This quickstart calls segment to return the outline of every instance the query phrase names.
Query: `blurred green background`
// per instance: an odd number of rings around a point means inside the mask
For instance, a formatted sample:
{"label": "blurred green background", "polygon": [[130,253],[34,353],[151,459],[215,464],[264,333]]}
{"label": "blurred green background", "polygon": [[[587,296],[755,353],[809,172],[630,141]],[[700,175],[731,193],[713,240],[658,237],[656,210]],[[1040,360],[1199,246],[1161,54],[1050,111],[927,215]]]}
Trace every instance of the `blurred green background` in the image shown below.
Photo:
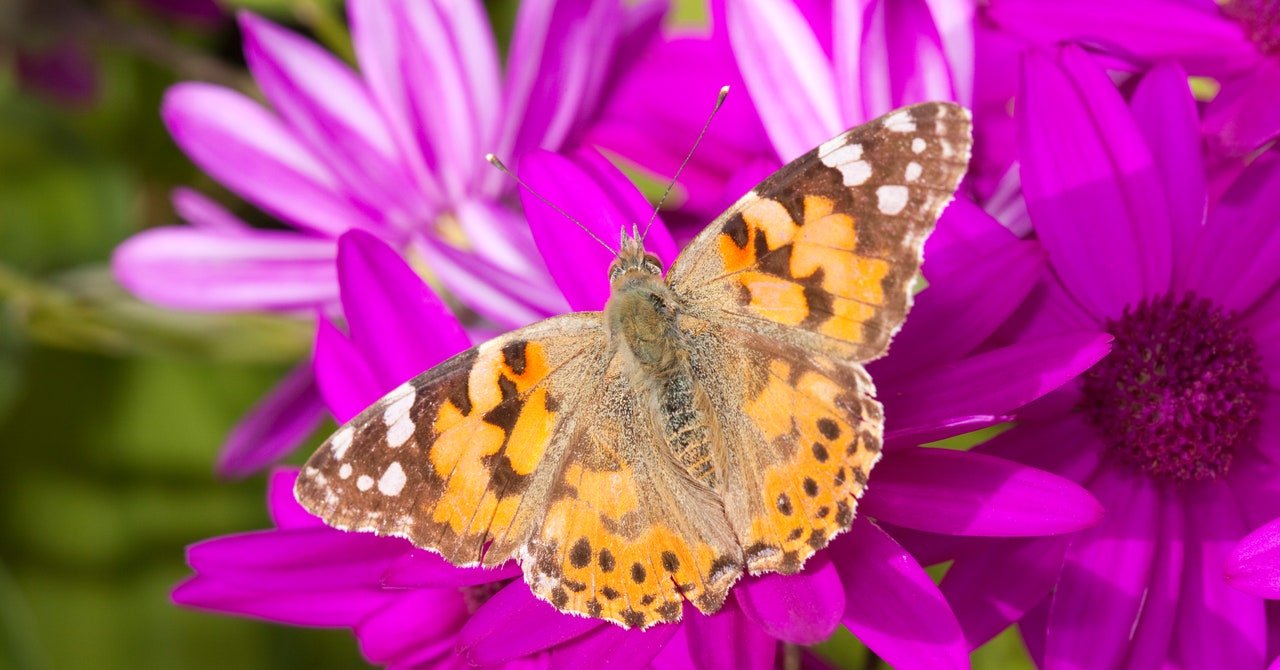
{"label": "blurred green background", "polygon": [[[237,482],[217,481],[211,471],[218,447],[231,426],[292,362],[307,354],[311,325],[260,316],[207,316],[166,312],[134,302],[111,282],[107,264],[113,247],[137,230],[177,221],[167,198],[172,187],[189,184],[216,197],[249,220],[262,219],[197,171],[170,141],[157,115],[161,95],[176,80],[211,77],[252,92],[233,20],[195,27],[143,11],[133,2],[66,2],[79,19],[101,20],[115,29],[68,35],[54,11],[34,25],[23,20],[23,8],[44,0],[3,0],[0,8],[0,252],[0,668],[350,668],[364,665],[348,632],[291,628],[174,608],[167,593],[186,573],[182,548],[203,538],[268,526],[262,477]],[[18,49],[39,49],[68,37],[80,43],[96,64],[97,94],[90,102],[58,102],[24,87],[14,72]],[[338,0],[242,0],[222,5],[250,7],[349,54]],[[1015,636],[1008,633],[975,654],[976,668],[1030,667]],[[844,668],[875,666],[846,632],[822,649]],[[500,40],[509,32],[514,2],[490,3]]]}

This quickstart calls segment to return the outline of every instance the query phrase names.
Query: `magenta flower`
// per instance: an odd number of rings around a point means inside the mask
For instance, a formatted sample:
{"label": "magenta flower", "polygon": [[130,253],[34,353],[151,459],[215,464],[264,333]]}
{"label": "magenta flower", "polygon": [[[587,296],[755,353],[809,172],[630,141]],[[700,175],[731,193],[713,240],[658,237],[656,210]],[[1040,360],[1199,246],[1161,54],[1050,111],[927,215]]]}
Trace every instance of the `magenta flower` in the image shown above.
{"label": "magenta flower", "polygon": [[[724,609],[709,617],[687,607],[682,622],[631,632],[602,621],[565,615],[534,597],[512,564],[495,571],[455,568],[401,540],[346,533],[320,526],[289,499],[272,498],[276,530],[211,540],[191,548],[189,559],[197,575],[176,590],[173,598],[184,605],[290,623],[353,628],[369,660],[398,667],[426,662],[491,665],[531,662],[615,664],[624,668],[773,667],[779,639],[807,645],[824,639],[843,623],[891,664],[903,668],[967,667],[967,646],[944,598],[918,563],[872,520],[951,535],[1017,537],[1073,532],[1097,521],[1101,509],[1079,487],[1053,475],[994,457],[912,446],[995,421],[1081,372],[1106,352],[1106,335],[1073,335],[977,350],[997,324],[1022,301],[1043,265],[1043,254],[971,207],[959,206],[930,243],[932,288],[925,291],[896,348],[907,353],[879,364],[875,374],[891,420],[884,463],[877,468],[855,525],[797,575],[749,578],[735,588]],[[340,421],[349,418],[404,377],[468,345],[462,329],[393,250],[361,230],[341,238],[337,268],[349,336],[322,322],[316,344],[316,376],[326,401]],[[619,224],[646,220],[651,208],[618,170],[593,151],[567,158],[539,151],[522,160],[521,175],[605,240],[616,238]],[[609,254],[549,207],[526,197],[531,232],[566,300],[575,309],[599,309],[608,295],[603,289]],[[649,248],[669,263],[677,248],[659,222],[649,235]],[[943,344],[928,335],[943,326],[953,335]],[[987,272],[968,272],[977,257],[989,264]],[[282,490],[292,476],[282,473],[274,483]]]}
{"label": "magenta flower", "polygon": [[[626,3],[615,0],[531,1],[520,5],[505,74],[480,2],[397,2],[354,0],[348,4],[360,74],[313,43],[252,14],[240,14],[247,63],[273,110],[238,92],[211,84],[185,83],[170,89],[161,112],[176,142],[203,169],[234,192],[290,227],[285,231],[253,228],[205,199],[186,191],[175,194],[176,209],[192,226],[155,229],[137,235],[117,249],[113,264],[120,282],[144,299],[175,308],[201,310],[263,310],[306,314],[337,309],[336,238],[350,228],[370,231],[428,270],[465,305],[502,330],[565,311],[515,204],[512,183],[484,161],[486,151],[514,160],[534,147],[568,147],[577,141],[630,56],[655,33],[662,2]],[[291,373],[231,434],[218,465],[223,474],[244,475],[278,459],[312,430],[323,411],[306,368]]]}
{"label": "magenta flower", "polygon": [[1191,74],[1216,78],[1222,88],[1205,112],[1204,130],[1216,140],[1217,147],[1241,156],[1280,134],[1280,106],[1275,104],[1275,91],[1280,90],[1280,11],[1273,0],[1228,0],[1221,2],[1174,0],[1147,0],[1120,2],[1105,0],[991,0],[988,14],[1000,27],[1042,46],[1071,40],[1107,55],[1114,65],[1131,69],[1175,60]]}
{"label": "magenta flower", "polygon": [[1276,519],[1256,529],[1241,540],[1230,554],[1226,562],[1225,571],[1226,578],[1231,585],[1240,590],[1259,597],[1273,600],[1280,599],[1280,519]]}
{"label": "magenta flower", "polygon": [[[621,86],[602,122],[591,132],[591,139],[662,175],[673,174],[705,120],[706,111],[715,91],[726,83],[736,90],[710,128],[708,136],[681,177],[684,201],[680,212],[703,224],[778,167],[839,133],[903,105],[932,100],[969,101],[973,63],[972,22],[973,2],[858,0],[851,2],[772,0],[712,0],[710,35],[672,35],[656,42]],[[680,67],[686,62],[699,62],[699,68]]]}
{"label": "magenta flower", "polygon": [[1017,106],[1022,181],[1035,234],[1047,253],[1050,269],[1005,336],[1074,332],[1108,333],[1116,337],[1112,353],[1077,381],[1051,393],[1024,414],[1016,427],[977,449],[1055,472],[1086,485],[1108,509],[1103,523],[1072,538],[950,546],[938,556],[959,556],[941,585],[962,620],[971,647],[979,645],[1019,617],[1029,646],[1043,667],[1261,667],[1267,644],[1267,623],[1262,600],[1231,590],[1221,575],[1226,554],[1247,531],[1280,512],[1276,466],[1280,417],[1276,383],[1280,353],[1280,225],[1280,163],[1273,154],[1260,158],[1224,197],[1209,202],[1196,108],[1182,68],[1164,64],[1141,79],[1127,104],[1102,68],[1079,48],[1067,47],[1052,56],[1031,52],[1024,65]]}

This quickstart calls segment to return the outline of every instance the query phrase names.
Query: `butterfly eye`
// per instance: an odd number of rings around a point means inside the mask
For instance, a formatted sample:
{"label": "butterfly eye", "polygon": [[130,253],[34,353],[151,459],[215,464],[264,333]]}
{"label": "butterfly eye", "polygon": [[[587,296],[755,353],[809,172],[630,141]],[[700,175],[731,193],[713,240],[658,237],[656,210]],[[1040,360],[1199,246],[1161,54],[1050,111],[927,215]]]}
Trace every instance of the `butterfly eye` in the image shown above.
{"label": "butterfly eye", "polygon": [[654,275],[661,275],[661,263],[654,255],[646,255],[643,265],[644,270]]}
{"label": "butterfly eye", "polygon": [[622,271],[620,266],[616,264],[610,266],[609,275],[609,282],[611,283],[620,275]]}

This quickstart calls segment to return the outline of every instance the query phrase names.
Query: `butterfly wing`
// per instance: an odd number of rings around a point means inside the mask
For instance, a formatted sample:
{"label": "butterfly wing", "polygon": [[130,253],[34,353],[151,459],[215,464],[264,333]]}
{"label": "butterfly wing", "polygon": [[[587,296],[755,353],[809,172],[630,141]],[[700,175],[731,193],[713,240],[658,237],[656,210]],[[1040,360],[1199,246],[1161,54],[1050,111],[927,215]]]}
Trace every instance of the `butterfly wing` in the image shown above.
{"label": "butterfly wing", "polygon": [[415,545],[437,552],[456,565],[497,565],[511,558],[532,534],[544,511],[540,504],[564,458],[568,423],[572,410],[598,379],[605,336],[599,313],[577,313],[552,318],[512,332],[457,355],[395,389],[337,431],[306,463],[294,489],[300,504],[335,528],[406,538]]}
{"label": "butterfly wing", "polygon": [[743,328],[803,342],[853,360],[866,361],[882,355],[910,307],[913,280],[921,265],[923,244],[955,190],[967,167],[971,142],[969,113],[952,103],[927,103],[906,107],[844,133],[795,160],[757,186],[693,240],[667,273],[670,286],[696,308],[718,312]]}
{"label": "butterfly wing", "polygon": [[795,573],[815,553],[851,524],[869,472],[880,456],[884,417],[868,375],[859,364],[755,332],[709,323],[695,324],[690,359],[716,411],[715,420],[723,443],[729,445],[723,456],[724,480],[732,483],[722,493],[728,517],[744,553],[746,568],[753,574],[768,572]]}
{"label": "butterfly wing", "polygon": [[662,451],[620,365],[614,360],[598,313],[576,313],[550,319],[504,335],[456,356],[393,391],[337,431],[305,465],[294,490],[301,504],[335,528],[406,538],[416,546],[435,551],[454,564],[494,566],[516,557],[534,593],[563,611],[607,619],[629,627],[679,619],[683,597],[707,611],[717,610],[742,569],[741,552],[718,497],[667,461],[653,458]]}

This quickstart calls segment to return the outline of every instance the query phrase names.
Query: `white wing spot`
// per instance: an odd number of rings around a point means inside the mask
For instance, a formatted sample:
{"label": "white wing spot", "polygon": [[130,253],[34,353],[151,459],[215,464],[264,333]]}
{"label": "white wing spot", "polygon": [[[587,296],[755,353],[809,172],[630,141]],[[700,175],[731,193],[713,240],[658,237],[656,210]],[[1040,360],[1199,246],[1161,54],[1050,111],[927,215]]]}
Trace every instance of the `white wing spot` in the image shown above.
{"label": "white wing spot", "polygon": [[374,483],[373,479],[367,475],[362,475],[356,480],[356,485],[359,490],[363,492],[369,491],[372,487]]}
{"label": "white wing spot", "polygon": [[[846,136],[843,134],[822,143],[818,148],[818,155],[823,156],[836,151],[845,146],[847,141]],[[852,145],[859,146],[859,153],[861,149],[860,145]]]}
{"label": "white wing spot", "polygon": [[854,144],[842,145],[826,154],[821,156],[821,162],[828,167],[839,169],[845,186],[856,186],[866,182],[871,176],[873,171],[871,165],[865,161],[861,160],[863,153],[862,144]]}
{"label": "white wing spot", "polygon": [[896,185],[885,185],[879,187],[876,192],[878,201],[878,207],[880,212],[887,215],[896,215],[905,209],[909,196],[909,191],[906,186]]}
{"label": "white wing spot", "polygon": [[406,443],[413,434],[415,429],[415,425],[406,413],[398,420],[389,427],[386,437],[389,446],[396,449]]}
{"label": "white wing spot", "polygon": [[411,393],[397,398],[389,404],[384,412],[384,423],[389,427],[408,417],[409,412],[415,400],[415,396]]}
{"label": "white wing spot", "polygon": [[884,123],[884,127],[893,132],[905,133],[916,131],[917,125],[907,110],[899,110],[886,117]]}
{"label": "white wing spot", "polygon": [[912,140],[912,144],[911,146],[912,152],[918,154],[923,152],[926,147],[926,143],[924,139],[919,137],[917,137]]}
{"label": "white wing spot", "polygon": [[912,182],[917,181],[922,174],[923,168],[919,163],[912,161],[906,167],[904,176],[907,181]]}
{"label": "white wing spot", "polygon": [[353,469],[350,463],[344,463],[339,470],[339,475],[341,479],[347,479],[351,476]]}
{"label": "white wing spot", "polygon": [[954,155],[954,151],[952,145],[948,141],[940,139],[939,141],[941,148],[941,153],[944,158],[949,158]]}
{"label": "white wing spot", "polygon": [[345,426],[334,435],[330,440],[331,447],[333,451],[333,455],[336,460],[342,460],[353,441],[354,431],[351,426]]}
{"label": "white wing spot", "polygon": [[406,475],[398,461],[392,463],[383,474],[378,481],[378,490],[383,494],[389,496],[396,496],[401,492],[405,485],[407,480]]}

